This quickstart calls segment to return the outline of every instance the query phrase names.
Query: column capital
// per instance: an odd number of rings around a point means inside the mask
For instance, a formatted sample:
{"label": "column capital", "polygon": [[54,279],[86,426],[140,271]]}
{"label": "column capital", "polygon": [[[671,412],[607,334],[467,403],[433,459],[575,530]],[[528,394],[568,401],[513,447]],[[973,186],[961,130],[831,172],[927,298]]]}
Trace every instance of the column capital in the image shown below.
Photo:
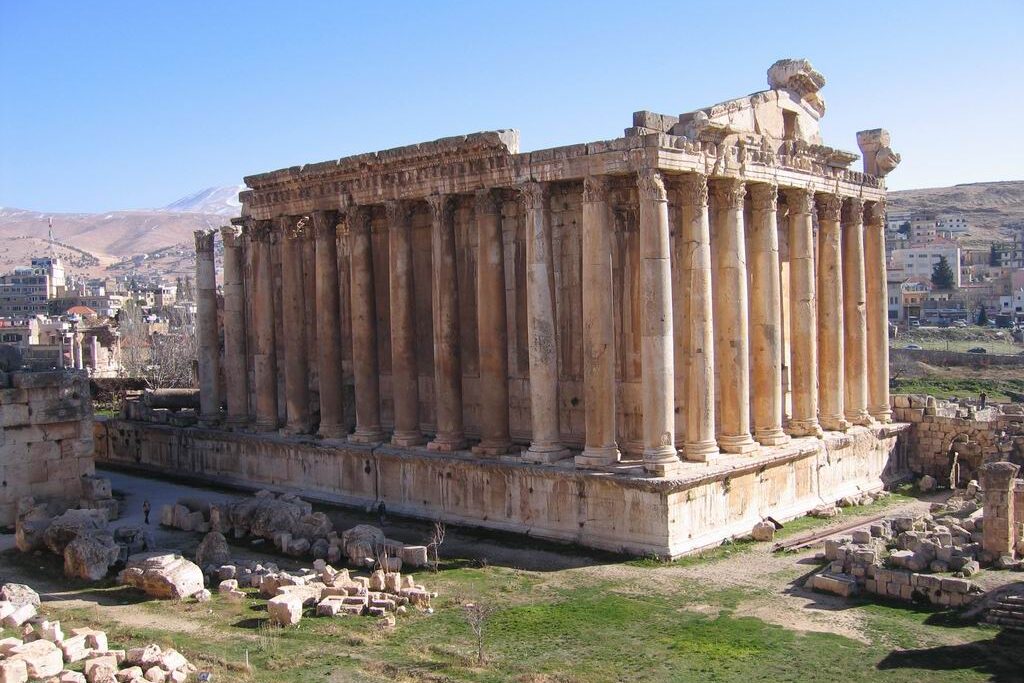
{"label": "column capital", "polygon": [[312,235],[314,239],[318,241],[333,238],[335,234],[335,227],[337,223],[337,216],[335,211],[327,210],[317,210],[312,212]]}
{"label": "column capital", "polygon": [[195,248],[197,253],[209,254],[213,254],[214,250],[214,242],[217,231],[213,229],[194,230]]}
{"label": "column capital", "polygon": [[405,200],[394,199],[386,201],[384,205],[387,223],[387,227],[389,231],[397,229],[401,227],[406,227],[411,216],[412,212],[412,204]]}
{"label": "column capital", "polygon": [[475,192],[474,197],[474,209],[479,214],[495,214],[500,213],[501,202],[499,197],[493,188],[485,188]]}
{"label": "column capital", "polygon": [[864,200],[858,197],[849,197],[843,202],[842,217],[842,222],[845,224],[863,223],[865,203]]}
{"label": "column capital", "polygon": [[365,205],[349,205],[345,211],[343,216],[335,228],[345,235],[359,233],[369,231],[370,223],[370,214],[369,207]]}
{"label": "column capital", "polygon": [[543,207],[548,195],[548,185],[545,183],[530,181],[519,185],[517,189],[521,192],[520,196],[525,205],[529,209],[539,209]]}
{"label": "column capital", "polygon": [[746,186],[745,182],[737,178],[725,178],[714,180],[711,184],[711,192],[718,207],[730,209],[742,209],[746,193]]}
{"label": "column capital", "polygon": [[784,188],[783,192],[786,198],[787,210],[790,215],[813,215],[815,211],[815,200],[813,191],[808,188]]}
{"label": "column capital", "polygon": [[886,204],[884,199],[878,201],[866,202],[865,223],[870,226],[877,227],[884,226],[886,213]]}
{"label": "column capital", "polygon": [[816,194],[816,206],[818,214],[818,218],[820,222],[827,221],[839,222],[841,218],[841,212],[843,200],[839,195],[831,194]]}
{"label": "column capital", "polygon": [[267,220],[260,220],[248,219],[243,228],[244,234],[253,242],[270,244],[273,234],[273,221]]}
{"label": "column capital", "polygon": [[698,173],[688,173],[682,177],[680,188],[683,204],[687,206],[699,207],[706,207],[708,203],[708,179],[706,175]]}
{"label": "column capital", "polygon": [[453,196],[449,194],[432,194],[425,198],[430,210],[432,218],[435,222],[442,221],[451,216],[454,208]]}
{"label": "column capital", "polygon": [[667,201],[667,192],[662,175],[659,170],[652,168],[644,168],[637,172],[637,187],[641,199],[646,199],[656,201]]}
{"label": "column capital", "polygon": [[608,177],[603,175],[587,175],[583,181],[583,202],[590,203],[605,203],[608,199],[610,184]]}
{"label": "column capital", "polygon": [[243,230],[241,226],[228,225],[220,227],[220,231],[225,248],[237,248],[242,246]]}
{"label": "column capital", "polygon": [[778,210],[778,186],[773,183],[752,183],[749,187],[751,198],[752,209],[759,211],[769,211],[774,212]]}

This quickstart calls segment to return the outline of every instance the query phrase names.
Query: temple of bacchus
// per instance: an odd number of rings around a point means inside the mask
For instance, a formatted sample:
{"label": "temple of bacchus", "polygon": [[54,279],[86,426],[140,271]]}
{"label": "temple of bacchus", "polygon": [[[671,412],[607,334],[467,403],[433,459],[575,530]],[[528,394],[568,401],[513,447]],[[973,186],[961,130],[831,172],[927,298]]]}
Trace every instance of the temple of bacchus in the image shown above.
{"label": "temple of bacchus", "polygon": [[[882,129],[858,132],[859,155],[825,145],[820,135],[824,78],[804,60],[782,60],[768,70],[769,89],[677,116],[638,111],[621,138],[520,153],[516,130],[483,132],[248,176],[241,218],[221,230],[196,233],[201,405],[197,423],[137,406],[104,428],[100,460],[200,477],[233,485],[299,490],[313,499],[366,506],[383,502],[396,513],[513,531],[624,552],[675,556],[746,532],[766,515],[784,520],[846,495],[876,490],[903,472],[901,426],[890,419],[883,178],[899,161]],[[218,235],[223,241],[223,306],[219,316],[213,250]]]}

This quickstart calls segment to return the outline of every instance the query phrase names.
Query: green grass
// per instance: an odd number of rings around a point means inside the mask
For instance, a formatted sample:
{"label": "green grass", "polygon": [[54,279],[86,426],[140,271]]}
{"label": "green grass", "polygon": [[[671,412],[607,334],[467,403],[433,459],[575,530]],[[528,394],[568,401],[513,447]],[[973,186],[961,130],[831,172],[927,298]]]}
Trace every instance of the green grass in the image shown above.
{"label": "green grass", "polygon": [[[1012,399],[1008,393],[1024,394],[1024,378],[988,379],[931,377],[894,379],[893,393],[912,393],[933,395],[937,398],[964,397],[977,398],[982,391],[986,393],[989,400],[995,402],[1008,402]],[[1012,369],[1007,369],[1007,375],[1011,373]]]}

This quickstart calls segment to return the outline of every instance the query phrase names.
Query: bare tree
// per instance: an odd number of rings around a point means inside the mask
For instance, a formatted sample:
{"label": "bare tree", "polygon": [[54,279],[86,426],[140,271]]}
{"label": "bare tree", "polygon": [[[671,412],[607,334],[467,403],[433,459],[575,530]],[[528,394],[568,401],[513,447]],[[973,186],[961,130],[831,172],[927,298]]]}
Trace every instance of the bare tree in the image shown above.
{"label": "bare tree", "polygon": [[441,546],[444,542],[446,534],[446,528],[445,523],[439,520],[434,523],[431,539],[428,544],[428,548],[432,557],[431,562],[432,571],[436,573],[439,569],[439,551]]}
{"label": "bare tree", "polygon": [[194,386],[193,365],[198,350],[194,317],[185,308],[164,333],[152,331],[141,307],[135,301],[127,301],[119,316],[121,376],[143,379],[150,388],[185,388]]}
{"label": "bare tree", "polygon": [[484,645],[485,628],[489,620],[493,615],[495,611],[495,607],[479,602],[463,604],[463,616],[473,632],[476,641],[477,655],[477,665],[482,666],[486,663],[485,644]]}

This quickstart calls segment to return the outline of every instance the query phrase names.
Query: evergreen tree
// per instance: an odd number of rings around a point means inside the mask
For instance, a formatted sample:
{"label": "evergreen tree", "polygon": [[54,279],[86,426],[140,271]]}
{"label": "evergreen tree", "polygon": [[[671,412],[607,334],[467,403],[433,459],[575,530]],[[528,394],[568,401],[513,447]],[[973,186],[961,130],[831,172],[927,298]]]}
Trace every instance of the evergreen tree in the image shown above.
{"label": "evergreen tree", "polygon": [[996,243],[992,243],[990,250],[989,265],[992,267],[999,267],[1001,263],[1001,255]]}
{"label": "evergreen tree", "polygon": [[984,305],[980,305],[978,313],[976,322],[978,326],[987,326],[988,322],[988,318],[986,308]]}
{"label": "evergreen tree", "polygon": [[931,281],[934,287],[941,290],[947,290],[953,288],[955,280],[954,274],[945,256],[940,256],[938,261],[935,265],[931,277]]}

